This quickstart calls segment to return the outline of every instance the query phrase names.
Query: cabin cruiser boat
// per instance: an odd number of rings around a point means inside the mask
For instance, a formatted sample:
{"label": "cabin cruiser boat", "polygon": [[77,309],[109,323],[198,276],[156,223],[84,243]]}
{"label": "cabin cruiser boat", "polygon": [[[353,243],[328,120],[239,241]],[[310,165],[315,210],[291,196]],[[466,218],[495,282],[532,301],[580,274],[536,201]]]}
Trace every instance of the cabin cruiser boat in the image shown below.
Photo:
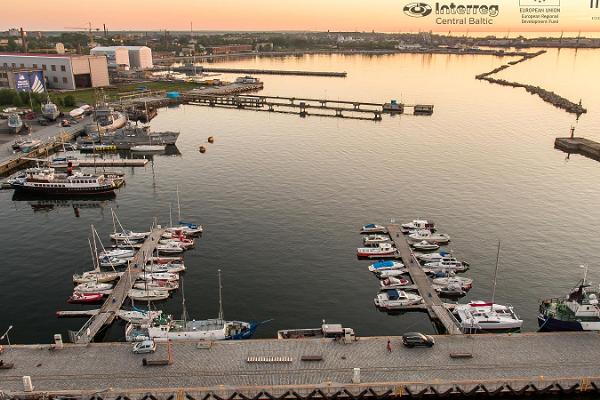
{"label": "cabin cruiser boat", "polygon": [[85,293],[91,293],[110,294],[113,289],[113,285],[109,283],[86,282],[79,284],[74,288],[74,292]]}
{"label": "cabin cruiser boat", "polygon": [[371,234],[363,238],[363,242],[365,246],[369,246],[378,245],[379,243],[383,243],[390,242],[390,237],[386,235],[376,234]]}
{"label": "cabin cruiser boat", "polygon": [[461,297],[466,295],[467,291],[463,288],[461,284],[452,282],[445,285],[431,285],[434,289],[440,296],[451,297]]}
{"label": "cabin cruiser boat", "polygon": [[119,279],[123,273],[121,272],[107,272],[95,270],[91,271],[87,271],[82,274],[73,274],[73,282],[77,284],[92,282],[103,283],[107,283],[115,281]]}
{"label": "cabin cruiser boat", "polygon": [[375,304],[377,307],[389,310],[402,309],[407,306],[416,305],[421,304],[423,301],[422,297],[416,294],[410,293],[397,289],[388,289],[379,293],[374,300]]}
{"label": "cabin cruiser boat", "polygon": [[109,249],[111,250],[106,250],[100,253],[99,256],[100,258],[104,257],[115,258],[122,258],[127,259],[133,257],[135,254],[135,250],[131,249]]}
{"label": "cabin cruiser boat", "polygon": [[384,234],[387,233],[387,229],[384,226],[376,224],[366,224],[361,228],[360,233],[363,234],[371,234],[380,233]]}
{"label": "cabin cruiser boat", "polygon": [[423,267],[433,270],[438,270],[458,272],[462,272],[466,271],[469,267],[467,263],[462,262],[451,256],[445,256],[440,261],[434,262],[425,263]]}
{"label": "cabin cruiser boat", "polygon": [[385,290],[386,289],[392,289],[404,287],[410,283],[410,281],[406,279],[402,279],[394,277],[387,277],[389,278],[385,278],[380,281],[380,285],[381,289]]}
{"label": "cabin cruiser boat", "polygon": [[158,280],[148,280],[144,281],[135,282],[133,288],[137,289],[148,290],[163,290],[170,291],[178,289],[179,285],[178,281]]}
{"label": "cabin cruiser boat", "polygon": [[169,290],[156,290],[134,289],[130,289],[128,292],[128,297],[133,300],[144,301],[158,301],[165,300],[169,298]]}
{"label": "cabin cruiser boat", "polygon": [[354,340],[355,336],[353,329],[349,328],[345,328],[340,324],[331,324],[323,323],[320,328],[296,329],[279,330],[277,333],[277,339],[319,339],[323,338],[336,339],[345,339],[343,338]]}
{"label": "cabin cruiser boat", "polygon": [[513,331],[520,330],[523,322],[516,314],[512,306],[508,306],[479,301],[472,301],[467,304],[459,304],[455,306],[454,313],[459,321],[463,332],[494,331]]}
{"label": "cabin cruiser boat", "polygon": [[407,233],[411,231],[425,230],[429,230],[433,232],[435,229],[435,225],[433,221],[430,221],[421,219],[417,219],[410,222],[401,225],[401,229],[403,233]]}
{"label": "cabin cruiser boat", "polygon": [[384,270],[375,272],[375,273],[379,279],[383,279],[391,277],[398,277],[404,275],[408,273],[407,270],[401,269],[400,270],[396,269],[397,270]]}
{"label": "cabin cruiser boat", "polygon": [[8,181],[14,189],[18,192],[49,195],[96,195],[112,193],[123,184],[123,178],[110,178],[103,175],[98,175],[84,174],[79,172],[75,173],[68,172],[65,174],[55,173],[54,168],[42,168],[37,167],[27,169],[24,174],[12,179]]}
{"label": "cabin cruiser boat", "polygon": [[448,274],[450,275],[446,277],[439,277],[433,278],[432,282],[434,285],[445,286],[452,284],[456,284],[460,285],[463,289],[468,290],[472,287],[473,280],[469,278],[460,277],[454,276],[453,272]]}
{"label": "cabin cruiser boat", "polygon": [[578,283],[565,297],[546,299],[542,301],[539,308],[538,323],[541,331],[600,331],[600,309],[599,304],[600,290],[591,290],[585,279]]}
{"label": "cabin cruiser boat", "polygon": [[374,272],[378,272],[388,270],[394,270],[403,269],[405,265],[401,262],[395,261],[380,261],[373,264],[372,264],[368,267],[369,271]]}
{"label": "cabin cruiser boat", "polygon": [[438,262],[443,258],[451,254],[443,251],[442,252],[436,253],[416,254],[417,259],[421,262]]}
{"label": "cabin cruiser boat", "polygon": [[429,230],[420,230],[414,233],[408,235],[409,240],[416,242],[426,241],[430,243],[441,244],[447,244],[450,240],[450,236],[446,234],[434,233]]}
{"label": "cabin cruiser boat", "polygon": [[439,245],[435,243],[431,243],[427,241],[421,241],[412,244],[412,247],[417,250],[424,251],[431,251],[439,249],[440,247]]}
{"label": "cabin cruiser boat", "polygon": [[60,115],[60,111],[56,104],[53,103],[48,100],[48,102],[44,103],[41,108],[41,112],[43,117],[48,120],[51,121],[55,121]]}
{"label": "cabin cruiser boat", "polygon": [[397,254],[397,250],[392,244],[388,243],[380,243],[377,247],[373,247],[357,248],[357,257],[372,257],[385,256],[389,256]]}

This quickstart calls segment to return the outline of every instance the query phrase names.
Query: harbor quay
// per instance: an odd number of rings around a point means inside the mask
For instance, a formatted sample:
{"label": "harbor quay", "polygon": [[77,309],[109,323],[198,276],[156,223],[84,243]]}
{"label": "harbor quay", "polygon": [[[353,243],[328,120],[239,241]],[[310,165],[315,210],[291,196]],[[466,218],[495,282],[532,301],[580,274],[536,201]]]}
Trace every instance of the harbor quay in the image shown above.
{"label": "harbor quay", "polygon": [[515,395],[561,393],[597,393],[600,388],[600,334],[588,332],[565,332],[491,335],[454,335],[436,336],[433,348],[406,348],[399,337],[365,337],[347,341],[331,339],[267,339],[211,342],[183,341],[159,344],[156,353],[145,355],[133,354],[130,343],[109,343],[34,345],[12,345],[1,355],[4,365],[13,364],[11,369],[0,369],[0,398],[189,399],[265,399],[346,398],[350,399],[478,394],[494,395]]}

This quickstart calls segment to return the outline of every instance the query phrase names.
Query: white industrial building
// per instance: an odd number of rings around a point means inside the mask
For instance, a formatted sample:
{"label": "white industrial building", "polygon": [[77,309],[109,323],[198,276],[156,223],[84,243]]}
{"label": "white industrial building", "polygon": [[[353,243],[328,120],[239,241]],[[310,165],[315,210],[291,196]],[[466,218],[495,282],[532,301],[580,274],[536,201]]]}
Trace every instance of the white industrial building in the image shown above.
{"label": "white industrial building", "polygon": [[102,55],[106,56],[109,67],[118,68],[129,69],[130,66],[129,61],[129,52],[127,48],[120,46],[114,46],[104,47],[100,46],[94,48],[90,50],[90,54],[95,55]]}
{"label": "white industrial building", "polygon": [[80,88],[102,87],[109,85],[109,77],[106,57],[97,55],[69,55],[47,54],[23,53],[0,53],[0,70],[11,72],[22,70],[42,70],[48,87],[54,89],[72,90]]}
{"label": "white industrial building", "polygon": [[[104,47],[96,47],[91,50],[91,54],[99,54],[106,55],[109,60],[109,64],[112,66],[122,66],[127,65],[129,68],[139,70],[149,69],[153,67],[152,55],[152,51],[149,47],[143,46],[106,46]],[[125,54],[127,54],[127,60],[125,60]]]}

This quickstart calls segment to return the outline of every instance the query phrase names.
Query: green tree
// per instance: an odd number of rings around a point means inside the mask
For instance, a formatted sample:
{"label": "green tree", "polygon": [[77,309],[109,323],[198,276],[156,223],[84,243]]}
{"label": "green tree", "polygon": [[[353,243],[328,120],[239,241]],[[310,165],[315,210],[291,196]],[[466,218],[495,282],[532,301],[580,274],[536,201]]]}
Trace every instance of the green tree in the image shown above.
{"label": "green tree", "polygon": [[75,106],[75,99],[73,95],[68,95],[63,98],[63,103],[65,107],[71,107]]}

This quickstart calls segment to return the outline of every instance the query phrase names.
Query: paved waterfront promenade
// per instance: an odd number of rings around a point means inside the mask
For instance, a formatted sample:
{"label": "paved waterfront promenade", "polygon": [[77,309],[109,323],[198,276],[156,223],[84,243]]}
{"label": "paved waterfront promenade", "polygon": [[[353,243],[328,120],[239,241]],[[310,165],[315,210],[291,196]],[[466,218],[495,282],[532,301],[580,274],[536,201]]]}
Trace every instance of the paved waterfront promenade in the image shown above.
{"label": "paved waterfront promenade", "polygon": [[[212,393],[225,398],[241,394],[252,398],[264,390],[275,397],[290,391],[304,397],[315,390],[323,390],[327,396],[344,389],[354,393],[371,388],[380,394],[389,391],[401,395],[433,387],[440,392],[459,387],[468,391],[482,384],[491,391],[506,387],[517,390],[523,387],[562,387],[582,391],[596,389],[600,384],[600,335],[593,333],[549,333],[545,334],[483,335],[459,335],[437,336],[434,348],[405,348],[398,337],[391,337],[392,353],[386,352],[387,337],[365,338],[346,344],[329,339],[261,340],[214,342],[210,347],[196,342],[174,343],[172,347],[172,364],[163,366],[142,366],[142,358],[166,359],[166,344],[160,344],[156,354],[134,355],[129,343],[94,343],[87,345],[67,345],[61,350],[50,350],[48,346],[14,346],[1,355],[5,362],[14,362],[14,369],[0,370],[0,397],[23,391],[22,376],[30,375],[36,392],[56,392],[89,396],[100,391],[102,399],[128,395],[130,399],[143,397],[142,393],[152,393],[158,398],[167,398],[183,391],[196,399]],[[292,362],[266,363],[248,363],[248,357],[290,357]],[[353,368],[360,368],[360,383],[352,383]],[[303,356],[323,357],[321,361],[302,361]],[[472,358],[463,358],[471,353]]]}

